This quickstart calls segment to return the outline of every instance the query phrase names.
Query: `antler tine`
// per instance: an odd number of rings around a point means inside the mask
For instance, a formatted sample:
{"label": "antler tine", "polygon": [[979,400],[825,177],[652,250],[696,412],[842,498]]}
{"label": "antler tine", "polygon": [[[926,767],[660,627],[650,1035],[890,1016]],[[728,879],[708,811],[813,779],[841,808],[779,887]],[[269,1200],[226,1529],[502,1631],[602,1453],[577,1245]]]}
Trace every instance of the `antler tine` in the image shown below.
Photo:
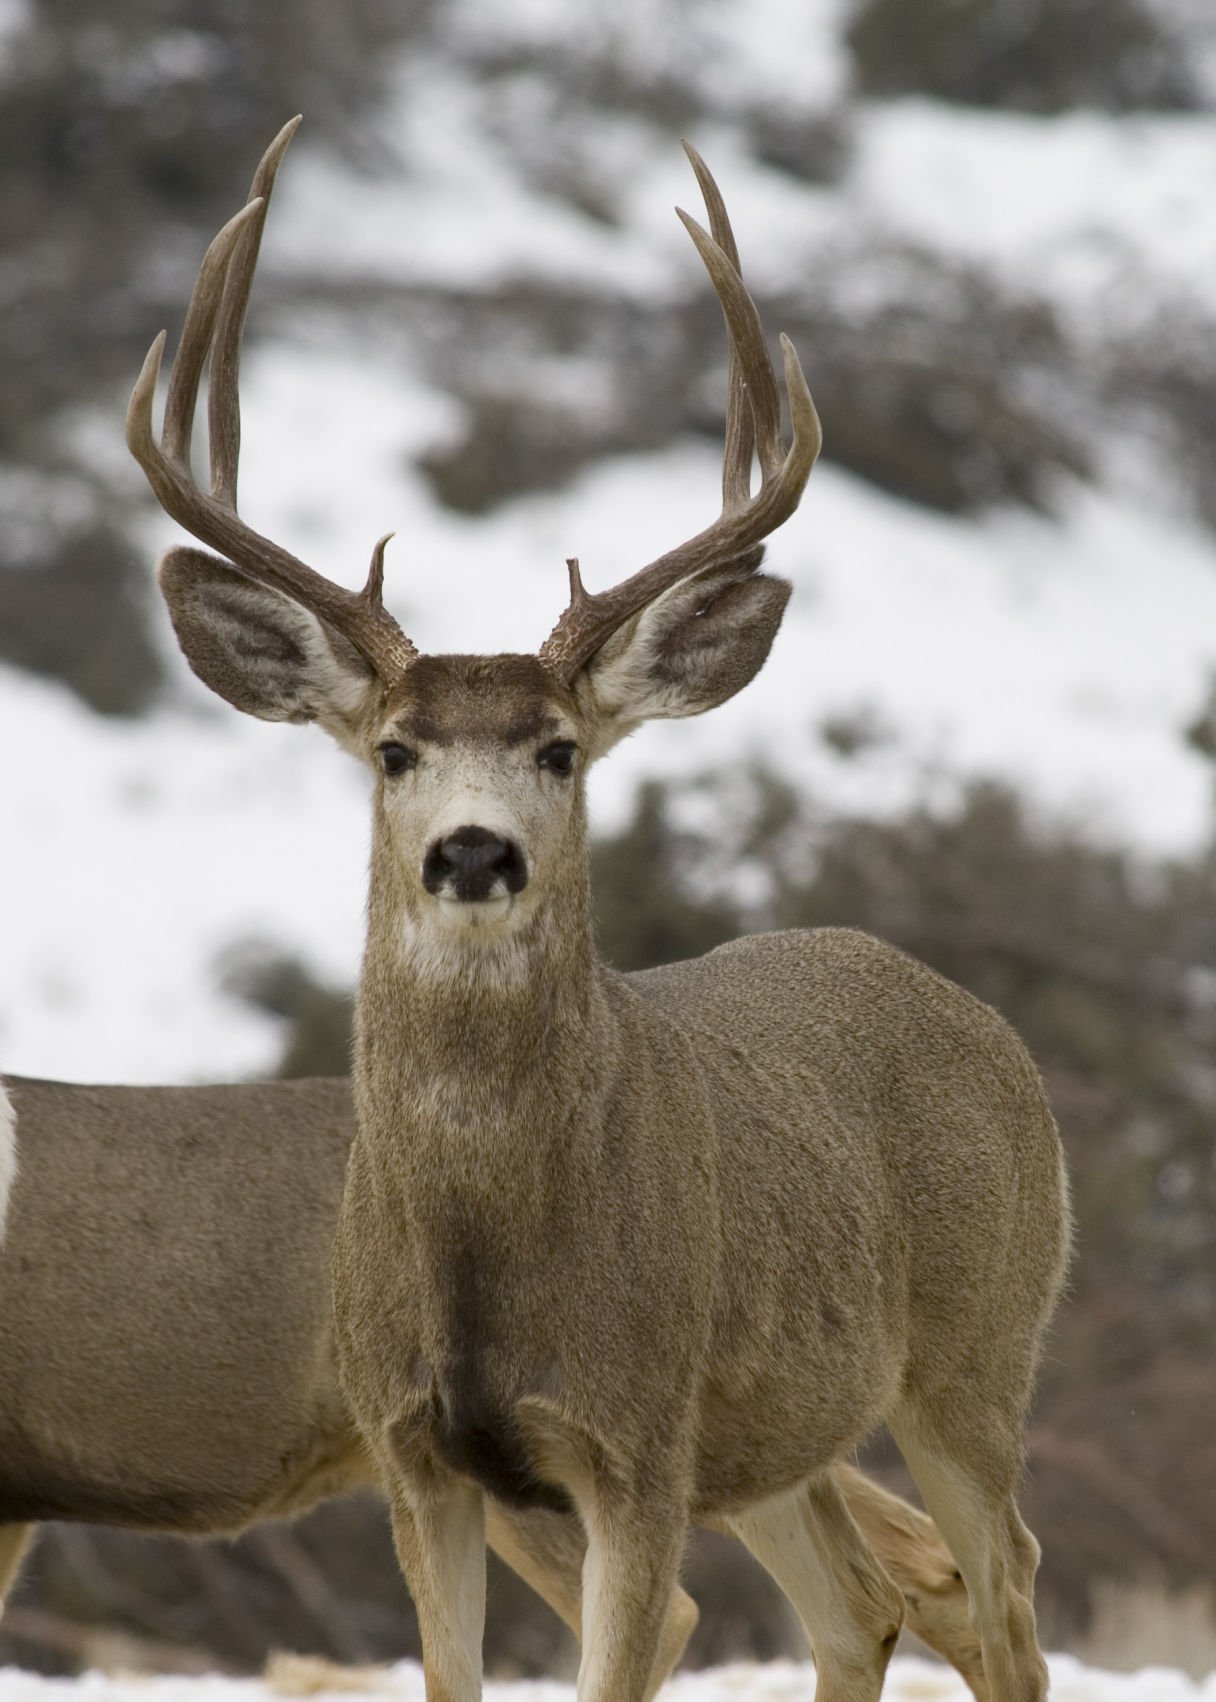
{"label": "antler tine", "polygon": [[258,209],[252,202],[241,209],[216,235],[204,256],[188,308],[177,353],[171,373],[162,434],[162,446],[167,457],[184,465],[188,462],[201,375],[213,337],[229,262],[244,226],[257,215]]}
{"label": "antler tine", "polygon": [[[790,407],[792,442],[788,452],[783,450],[780,429],[780,397],[757,309],[742,281],[734,238],[718,186],[694,149],[685,147],[705,197],[713,236],[679,208],[678,213],[701,255],[725,314],[731,351],[723,480],[723,510],[715,523],[607,592],[588,595],[572,568],[570,603],[539,652],[542,660],[567,684],[620,626],[680,580],[706,568],[744,557],[794,512],[822,443],[820,424],[798,358],[789,339],[782,335],[785,385]],[[760,453],[761,484],[754,496],[749,488],[753,442]]]}
{"label": "antler tine", "polygon": [[[751,487],[751,471],[755,445],[755,431],[745,377],[732,339],[729,347],[723,469],[723,510],[739,506],[749,499]],[[699,152],[685,140],[682,145],[696,176],[710,219],[710,231],[715,241],[741,276],[741,268],[737,246],[724,202],[717,185]]]}
{"label": "antler tine", "polygon": [[226,270],[211,355],[208,413],[212,495],[235,508],[240,441],[239,366],[244,323],[267,214],[279,167],[302,118],[299,114],[282,128],[260,161],[249,191],[248,204],[259,209],[242,228]]}
{"label": "antler tine", "polygon": [[[687,214],[677,208],[677,213],[699,251],[716,291],[726,319],[737,390],[741,388],[748,407],[763,477],[777,475],[785,458],[780,436],[780,396],[758,311],[743,283],[740,270],[716,240]],[[744,485],[743,501],[750,495],[750,464],[741,469]]]}
{"label": "antler tine", "polygon": [[[268,202],[277,170],[299,119],[282,129],[258,166],[250,202],[220,231],[205,255],[191,299],[169,385],[162,440],[157,444],[153,422],[154,401],[166,337],[162,331],[148,352],[128,405],[126,440],[164,510],[197,539],[219,551],[252,581],[267,584],[306,608],[348,640],[383,680],[403,673],[418,655],[417,649],[383,607],[381,596],[384,540],[377,545],[366,584],[358,594],[338,586],[244,523],[236,512],[235,497],[240,438],[238,379],[241,334]],[[212,344],[209,408],[212,477],[210,494],[199,489],[191,473],[189,451],[202,368]]]}

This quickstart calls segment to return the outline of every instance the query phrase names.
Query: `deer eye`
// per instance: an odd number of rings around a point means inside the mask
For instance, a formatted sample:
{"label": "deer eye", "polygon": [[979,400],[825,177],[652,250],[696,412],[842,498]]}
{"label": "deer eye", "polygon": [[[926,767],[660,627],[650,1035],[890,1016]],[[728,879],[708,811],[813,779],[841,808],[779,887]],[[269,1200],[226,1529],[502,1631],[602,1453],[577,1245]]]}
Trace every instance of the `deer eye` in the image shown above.
{"label": "deer eye", "polygon": [[413,769],[417,766],[417,753],[400,743],[389,741],[382,744],[378,747],[385,775],[394,776]]}
{"label": "deer eye", "polygon": [[538,766],[559,776],[568,776],[572,771],[578,747],[573,740],[557,740],[545,747],[538,753]]}

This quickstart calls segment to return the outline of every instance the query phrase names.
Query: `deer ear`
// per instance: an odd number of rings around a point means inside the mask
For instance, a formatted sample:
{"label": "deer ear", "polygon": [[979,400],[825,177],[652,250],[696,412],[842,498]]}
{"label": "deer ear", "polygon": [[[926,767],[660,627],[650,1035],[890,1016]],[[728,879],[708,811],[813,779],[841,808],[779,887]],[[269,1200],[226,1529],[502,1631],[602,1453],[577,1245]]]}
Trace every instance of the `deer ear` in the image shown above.
{"label": "deer ear", "polygon": [[702,713],[728,700],[752,680],[768,656],[792,588],[787,581],[746,571],[759,560],[758,551],[751,561],[737,562],[679,583],[614,634],[586,666],[575,687],[607,734],[604,749],[645,719],[686,717]]}
{"label": "deer ear", "polygon": [[371,667],[348,641],[284,594],[252,582],[223,560],[191,547],[169,550],[156,573],[179,644],[192,670],[205,684],[239,710],[265,720],[299,722],[316,721],[342,743],[348,745],[377,682]]}

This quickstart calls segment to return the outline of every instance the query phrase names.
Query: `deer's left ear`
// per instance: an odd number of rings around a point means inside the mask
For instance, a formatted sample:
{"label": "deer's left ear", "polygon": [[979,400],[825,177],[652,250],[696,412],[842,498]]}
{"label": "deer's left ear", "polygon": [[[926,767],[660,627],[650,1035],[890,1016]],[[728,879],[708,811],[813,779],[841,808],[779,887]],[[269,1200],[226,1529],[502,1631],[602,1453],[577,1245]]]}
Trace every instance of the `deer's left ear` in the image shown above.
{"label": "deer's left ear", "polygon": [[768,656],[792,589],[787,581],[751,572],[740,577],[741,564],[736,562],[677,584],[613,635],[583,669],[573,688],[603,732],[602,752],[645,719],[686,717],[702,713],[728,700],[752,680]]}

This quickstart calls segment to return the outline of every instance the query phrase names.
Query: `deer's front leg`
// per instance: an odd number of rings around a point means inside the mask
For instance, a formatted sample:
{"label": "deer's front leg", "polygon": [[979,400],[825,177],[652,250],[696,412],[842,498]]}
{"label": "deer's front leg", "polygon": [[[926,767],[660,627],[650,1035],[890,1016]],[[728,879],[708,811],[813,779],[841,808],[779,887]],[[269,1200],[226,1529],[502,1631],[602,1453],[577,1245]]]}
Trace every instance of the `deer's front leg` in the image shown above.
{"label": "deer's front leg", "polygon": [[415,1605],[421,1636],[427,1702],[478,1702],[481,1693],[486,1571],[483,1493],[477,1487],[450,1474],[427,1468],[394,1475],[389,1490],[396,1553]]}
{"label": "deer's front leg", "polygon": [[686,1515],[655,1500],[597,1493],[580,1506],[587,1533],[587,1550],[583,1568],[583,1650],[578,1679],[578,1702],[646,1702],[666,1674],[664,1649],[687,1529]]}
{"label": "deer's front leg", "polygon": [[[581,1642],[583,1637],[582,1580],[587,1544],[581,1521],[575,1516],[546,1511],[519,1511],[486,1499],[486,1526],[489,1545],[557,1614]],[[681,1657],[699,1618],[696,1605],[684,1590],[677,1586],[671,1599],[646,1691],[646,1702],[650,1702]]]}

